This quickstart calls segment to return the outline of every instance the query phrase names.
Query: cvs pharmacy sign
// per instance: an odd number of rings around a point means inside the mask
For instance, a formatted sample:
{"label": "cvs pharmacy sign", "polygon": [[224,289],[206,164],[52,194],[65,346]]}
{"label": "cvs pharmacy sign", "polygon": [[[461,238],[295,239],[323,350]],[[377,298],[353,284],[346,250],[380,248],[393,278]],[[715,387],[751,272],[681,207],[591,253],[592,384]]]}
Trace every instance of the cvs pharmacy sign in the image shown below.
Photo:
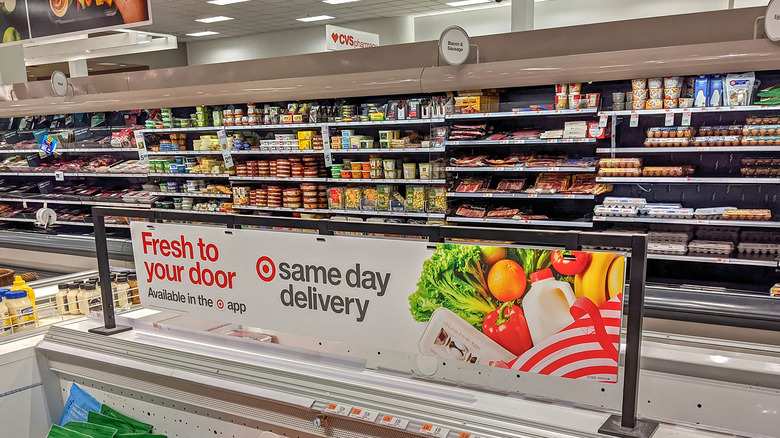
{"label": "cvs pharmacy sign", "polygon": [[372,33],[359,31],[342,27],[330,25],[326,25],[326,46],[327,50],[342,50],[358,48],[375,47],[379,45],[379,35]]}

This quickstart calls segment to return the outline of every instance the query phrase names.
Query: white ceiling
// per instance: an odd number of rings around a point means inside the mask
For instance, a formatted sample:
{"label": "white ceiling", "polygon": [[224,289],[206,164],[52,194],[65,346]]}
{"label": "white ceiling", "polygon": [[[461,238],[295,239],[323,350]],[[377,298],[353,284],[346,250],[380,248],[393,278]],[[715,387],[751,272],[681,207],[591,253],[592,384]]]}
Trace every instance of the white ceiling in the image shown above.
{"label": "white ceiling", "polygon": [[[205,0],[152,0],[153,25],[137,29],[176,35],[185,41],[213,39],[323,25],[410,15],[421,15],[446,11],[464,10],[468,8],[454,8],[445,4],[456,0],[364,0],[337,5],[326,4],[319,0],[251,0],[244,2],[221,6],[210,4]],[[195,22],[196,19],[221,15],[233,17],[233,20],[208,24]],[[335,18],[331,20],[306,23],[295,21],[298,17],[329,15]],[[184,35],[205,30],[220,32],[216,36],[192,38]]]}

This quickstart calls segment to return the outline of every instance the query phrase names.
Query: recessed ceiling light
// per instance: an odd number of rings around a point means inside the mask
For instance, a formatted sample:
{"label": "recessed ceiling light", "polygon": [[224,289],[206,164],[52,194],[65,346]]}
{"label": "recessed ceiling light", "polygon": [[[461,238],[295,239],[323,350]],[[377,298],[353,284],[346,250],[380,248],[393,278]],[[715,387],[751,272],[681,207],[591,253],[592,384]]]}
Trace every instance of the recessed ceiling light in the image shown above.
{"label": "recessed ceiling light", "polygon": [[126,67],[126,65],[124,64],[119,64],[119,67]]}
{"label": "recessed ceiling light", "polygon": [[115,66],[119,65],[118,63],[108,62],[99,62],[95,64],[101,66]]}
{"label": "recessed ceiling light", "polygon": [[214,17],[209,17],[205,18],[197,19],[195,21],[203,23],[211,23],[225,21],[233,20],[235,18],[224,16],[212,16]]}
{"label": "recessed ceiling light", "polygon": [[195,37],[197,37],[215,35],[219,34],[219,32],[211,31],[203,31],[199,32],[191,33],[186,34],[186,36]]}
{"label": "recessed ceiling light", "polygon": [[311,22],[327,20],[333,19],[334,17],[326,15],[320,15],[318,16],[313,16],[301,18],[298,18],[297,21],[306,22]]}
{"label": "recessed ceiling light", "polygon": [[243,2],[250,1],[248,0],[211,0],[206,3],[208,3],[218,5],[226,5]]}
{"label": "recessed ceiling light", "polygon": [[485,3],[489,3],[492,1],[490,0],[463,0],[459,1],[446,3],[448,6],[455,7],[467,6],[472,5]]}
{"label": "recessed ceiling light", "polygon": [[324,3],[336,5],[339,4],[354,2],[359,1],[361,0],[323,0]]}

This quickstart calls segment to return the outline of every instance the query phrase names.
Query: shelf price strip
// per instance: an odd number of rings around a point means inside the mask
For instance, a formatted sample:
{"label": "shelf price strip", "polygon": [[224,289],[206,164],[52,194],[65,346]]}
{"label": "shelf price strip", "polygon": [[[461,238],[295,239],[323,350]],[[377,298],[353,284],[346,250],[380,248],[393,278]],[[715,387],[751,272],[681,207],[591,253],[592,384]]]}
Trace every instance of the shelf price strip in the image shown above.
{"label": "shelf price strip", "polygon": [[404,430],[409,425],[409,420],[404,419],[395,417],[389,415],[385,415],[380,419],[380,424],[386,426]]}
{"label": "shelf price strip", "polygon": [[446,438],[449,433],[449,429],[438,426],[432,425],[433,424],[424,423],[419,430],[422,434],[438,438]]}
{"label": "shelf price strip", "polygon": [[379,414],[378,412],[364,409],[356,408],[352,408],[348,415],[348,417],[355,419],[360,420],[371,422],[375,421]]}

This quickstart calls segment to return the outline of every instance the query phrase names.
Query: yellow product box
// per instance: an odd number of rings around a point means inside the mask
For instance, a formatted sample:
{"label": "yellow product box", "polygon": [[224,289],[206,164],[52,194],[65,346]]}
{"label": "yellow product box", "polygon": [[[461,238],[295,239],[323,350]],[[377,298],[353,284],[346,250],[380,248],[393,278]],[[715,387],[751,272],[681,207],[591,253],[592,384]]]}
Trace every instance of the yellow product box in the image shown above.
{"label": "yellow product box", "polygon": [[298,145],[300,150],[308,149],[312,149],[312,141],[309,139],[302,139],[298,141]]}
{"label": "yellow product box", "polygon": [[297,134],[297,138],[300,140],[310,140],[314,137],[315,133],[315,131],[298,131]]}
{"label": "yellow product box", "polygon": [[473,113],[477,112],[481,113],[490,112],[497,112],[498,108],[499,100],[498,96],[488,95],[482,95],[480,96],[461,96],[455,97],[455,113]]}
{"label": "yellow product box", "polygon": [[293,122],[293,115],[287,114],[283,115],[282,116],[282,124],[292,124]]}
{"label": "yellow product box", "polygon": [[384,121],[385,119],[385,114],[382,112],[378,112],[376,113],[371,113],[370,116],[370,120],[373,121]]}
{"label": "yellow product box", "polygon": [[291,123],[299,124],[303,123],[303,114],[295,114],[291,117],[293,118],[293,122]]}
{"label": "yellow product box", "polygon": [[392,139],[394,140],[390,140],[390,147],[393,148],[405,148],[406,146],[406,141],[402,139]]}

